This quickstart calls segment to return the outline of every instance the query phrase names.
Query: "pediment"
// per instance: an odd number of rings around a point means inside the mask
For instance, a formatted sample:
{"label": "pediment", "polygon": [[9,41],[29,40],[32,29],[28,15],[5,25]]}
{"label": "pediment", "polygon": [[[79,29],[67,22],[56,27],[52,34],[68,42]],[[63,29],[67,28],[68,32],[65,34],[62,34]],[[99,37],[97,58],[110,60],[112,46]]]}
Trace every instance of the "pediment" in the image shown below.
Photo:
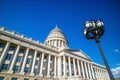
{"label": "pediment", "polygon": [[77,49],[65,49],[64,51],[71,54],[81,57],[85,59],[91,60],[92,59],[81,50]]}

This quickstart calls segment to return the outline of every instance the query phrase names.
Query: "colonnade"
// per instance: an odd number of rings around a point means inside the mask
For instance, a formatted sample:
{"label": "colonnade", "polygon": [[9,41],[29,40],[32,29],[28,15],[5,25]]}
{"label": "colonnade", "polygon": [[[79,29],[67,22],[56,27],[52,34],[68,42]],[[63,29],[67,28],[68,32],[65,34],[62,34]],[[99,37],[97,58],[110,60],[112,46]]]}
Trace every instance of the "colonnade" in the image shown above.
{"label": "colonnade", "polygon": [[[96,79],[95,76],[95,74],[93,70],[93,66],[92,63],[83,61],[73,58],[66,56],[61,56],[63,57],[59,57],[59,65],[58,63],[59,68],[58,71],[60,76],[65,77],[73,77],[71,76],[82,77],[83,79],[87,79],[85,78],[90,79]],[[69,76],[67,76],[67,64],[68,66],[68,68]],[[63,63],[63,67],[61,66]],[[73,65],[74,66],[71,65],[72,63]],[[78,75],[77,73],[78,70]],[[67,62],[68,59],[68,63]],[[73,72],[72,70],[73,68]],[[75,64],[76,63],[78,64]]]}
{"label": "colonnade", "polygon": [[68,43],[66,41],[57,39],[52,39],[54,40],[50,40],[46,42],[47,45],[51,45],[61,47],[66,46],[64,47],[68,46]]}
{"label": "colonnade", "polygon": [[[21,47],[20,45],[17,45],[15,51],[13,53],[9,53],[13,55],[13,58],[10,58],[13,60],[9,61],[11,60],[5,60],[7,54],[9,54],[8,51],[11,52],[9,51],[10,45],[13,43],[7,42],[5,46],[4,47],[4,48],[0,57],[0,69],[1,71],[4,71],[5,70],[3,70],[2,69],[2,65],[5,64],[6,64],[6,61],[10,63],[7,63],[9,66],[10,67],[6,70],[5,71],[8,71],[6,72],[9,73],[13,74],[14,71],[13,70],[14,67],[16,62],[17,56],[18,58],[19,51]],[[46,76],[50,77],[51,76],[50,73],[50,68],[51,70],[50,65],[52,65],[51,62],[51,56],[54,56],[46,53],[41,52],[41,57],[40,63],[39,67],[40,65],[39,72],[39,76],[43,76],[43,69],[44,65],[43,67],[44,59],[44,55],[48,54],[46,55],[48,55],[48,58],[47,61],[48,59],[47,63],[48,61],[47,65],[48,63],[47,68],[47,75]],[[22,65],[20,65],[20,67],[19,74],[20,74],[24,75],[25,73],[24,69],[25,71],[25,69],[28,56],[29,53],[31,49],[30,48],[26,48],[26,50],[23,57],[25,58],[22,60]],[[34,50],[33,56],[30,56],[30,58],[33,57],[31,61],[31,64],[28,66],[33,66],[28,70],[30,70],[29,73],[30,75],[34,75],[35,64],[38,52],[37,50]],[[53,60],[54,64],[53,62],[54,66],[54,69],[53,67],[54,71],[53,71],[55,78],[57,75],[56,70],[57,68],[56,67],[57,63],[56,65],[57,61],[57,57],[55,55],[54,57],[54,62]]]}
{"label": "colonnade", "polygon": [[100,69],[99,67],[94,66],[94,70],[97,80],[102,80],[100,79],[106,80],[110,80],[108,76],[107,70]]}

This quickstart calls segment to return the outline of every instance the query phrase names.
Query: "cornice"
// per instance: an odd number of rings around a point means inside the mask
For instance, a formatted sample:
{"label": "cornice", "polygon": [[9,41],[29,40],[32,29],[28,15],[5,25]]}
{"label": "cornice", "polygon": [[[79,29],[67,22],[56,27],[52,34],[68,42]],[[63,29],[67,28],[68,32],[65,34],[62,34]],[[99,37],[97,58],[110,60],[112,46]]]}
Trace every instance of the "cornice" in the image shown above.
{"label": "cornice", "polygon": [[34,39],[30,37],[27,37],[22,34],[20,34],[14,31],[9,30],[3,27],[0,27],[0,33],[4,35],[8,36],[17,40],[20,41],[30,44],[35,46],[49,50],[53,51],[54,52],[58,53],[57,49],[58,50],[57,48],[53,46],[49,46],[39,42],[39,41]]}

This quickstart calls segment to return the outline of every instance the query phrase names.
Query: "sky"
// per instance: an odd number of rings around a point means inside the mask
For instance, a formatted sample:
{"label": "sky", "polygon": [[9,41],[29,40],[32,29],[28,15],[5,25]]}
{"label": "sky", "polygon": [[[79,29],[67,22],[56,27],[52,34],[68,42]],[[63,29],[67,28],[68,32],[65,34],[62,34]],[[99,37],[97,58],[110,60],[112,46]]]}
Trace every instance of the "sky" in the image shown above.
{"label": "sky", "polygon": [[85,27],[84,25],[85,21],[90,20],[95,20],[102,19],[104,22],[105,31],[104,35],[100,38],[102,48],[111,69],[114,75],[114,77],[120,77],[120,28],[120,0],[0,0],[0,26],[4,26],[8,29],[15,31],[38,40],[43,43],[49,33],[55,26],[56,25],[58,25],[61,30],[63,31],[69,42],[69,48],[77,49],[81,49],[82,50],[89,56],[90,56],[93,61],[102,65],[104,65],[103,61],[96,43],[94,40],[87,40],[83,34],[83,30]]}

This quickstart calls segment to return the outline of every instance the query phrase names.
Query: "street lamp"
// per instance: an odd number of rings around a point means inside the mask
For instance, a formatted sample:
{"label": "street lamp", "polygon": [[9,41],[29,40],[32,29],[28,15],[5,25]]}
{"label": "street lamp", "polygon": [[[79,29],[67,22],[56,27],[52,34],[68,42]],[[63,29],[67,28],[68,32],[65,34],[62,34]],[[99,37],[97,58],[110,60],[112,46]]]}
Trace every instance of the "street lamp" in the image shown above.
{"label": "street lamp", "polygon": [[85,24],[86,27],[83,32],[87,39],[95,39],[96,42],[100,51],[101,55],[107,70],[110,78],[111,80],[115,80],[111,71],[108,64],[103,51],[100,44],[100,38],[103,34],[105,30],[104,27],[104,25],[103,20],[98,20],[96,21],[92,20],[88,20],[90,21],[86,21]]}

